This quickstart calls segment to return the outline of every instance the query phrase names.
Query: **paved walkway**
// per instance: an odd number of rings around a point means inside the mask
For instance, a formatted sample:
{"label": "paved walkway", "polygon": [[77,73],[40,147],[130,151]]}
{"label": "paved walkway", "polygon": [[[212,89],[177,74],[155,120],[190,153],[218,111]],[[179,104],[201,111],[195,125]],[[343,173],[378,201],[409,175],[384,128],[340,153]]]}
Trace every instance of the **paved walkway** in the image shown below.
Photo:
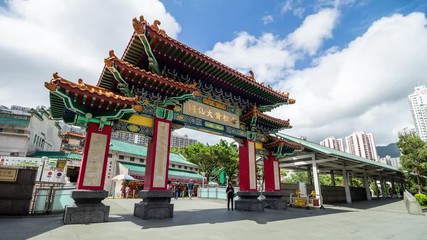
{"label": "paved walkway", "polygon": [[186,199],[173,200],[175,210],[174,218],[158,220],[142,220],[133,216],[133,205],[140,200],[132,199],[108,199],[103,202],[111,207],[110,222],[93,224],[63,225],[61,221],[63,214],[57,214],[46,216],[8,217],[0,217],[0,238],[9,240],[22,239],[64,240],[71,239],[75,240],[86,239],[94,240],[99,239],[117,239],[121,240],[130,239],[183,239],[187,240],[198,239],[220,240],[237,239],[263,239],[328,239],[401,239],[405,240],[416,239],[427,239],[427,217],[410,215],[405,212],[402,200],[391,199],[368,202],[357,202],[353,204],[327,205],[325,210],[317,209],[307,210],[296,208],[289,208],[285,210],[275,210],[267,209],[263,212],[251,212],[227,211],[225,200],[205,200],[196,198],[192,200]]}

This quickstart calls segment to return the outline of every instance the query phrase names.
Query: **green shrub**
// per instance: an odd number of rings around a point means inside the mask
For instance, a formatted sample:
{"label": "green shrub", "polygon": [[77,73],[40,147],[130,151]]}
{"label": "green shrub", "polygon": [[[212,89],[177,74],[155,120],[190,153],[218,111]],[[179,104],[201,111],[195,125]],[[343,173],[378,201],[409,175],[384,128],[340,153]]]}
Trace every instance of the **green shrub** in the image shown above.
{"label": "green shrub", "polygon": [[423,194],[415,194],[415,197],[416,199],[420,205],[424,205],[427,204],[427,195]]}

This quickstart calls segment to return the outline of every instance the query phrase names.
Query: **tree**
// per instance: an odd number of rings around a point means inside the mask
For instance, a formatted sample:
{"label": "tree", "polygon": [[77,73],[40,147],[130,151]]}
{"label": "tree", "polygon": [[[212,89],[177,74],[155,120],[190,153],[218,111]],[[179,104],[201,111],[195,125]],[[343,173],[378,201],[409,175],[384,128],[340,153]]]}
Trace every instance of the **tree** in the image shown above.
{"label": "tree", "polygon": [[195,143],[197,144],[190,145],[183,148],[175,148],[171,149],[171,151],[182,154],[187,160],[199,166],[200,172],[204,172],[207,179],[209,181],[212,174],[215,169],[218,168],[219,164],[214,146],[205,145],[201,143]]}
{"label": "tree", "polygon": [[231,143],[228,143],[228,142],[224,140],[220,140],[220,141],[215,147],[216,154],[217,154],[220,167],[225,171],[226,176],[231,180],[234,174],[236,174],[238,170],[238,156],[239,158],[238,146],[235,142]]}
{"label": "tree", "polygon": [[306,171],[299,171],[291,173],[285,178],[284,183],[289,183],[308,182],[308,178],[307,173]]}
{"label": "tree", "polygon": [[427,144],[418,136],[414,133],[404,133],[399,135],[399,139],[397,144],[402,154],[400,161],[403,169],[409,173],[415,175],[418,193],[422,193],[422,186],[421,177],[426,174],[427,170]]}

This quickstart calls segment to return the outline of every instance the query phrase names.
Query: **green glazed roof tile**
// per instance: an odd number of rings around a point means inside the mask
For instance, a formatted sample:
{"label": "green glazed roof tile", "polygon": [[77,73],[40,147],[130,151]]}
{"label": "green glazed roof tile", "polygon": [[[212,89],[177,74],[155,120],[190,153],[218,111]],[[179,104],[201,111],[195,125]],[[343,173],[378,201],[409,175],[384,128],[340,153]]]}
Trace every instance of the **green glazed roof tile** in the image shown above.
{"label": "green glazed roof tile", "polygon": [[40,151],[30,155],[30,157],[36,157],[40,158],[43,157],[47,157],[53,159],[67,159],[76,160],[80,160],[82,159],[82,155],[77,153],[72,153],[56,152],[52,152]]}
{"label": "green glazed roof tile", "polygon": [[[186,171],[173,169],[169,169],[168,174],[172,177],[190,178],[195,179],[201,179],[204,177],[199,174],[194,172],[192,172]],[[129,171],[136,172],[136,173],[145,174],[145,169],[147,168],[143,165],[135,164],[134,163],[120,162],[123,166],[129,169]]]}
{"label": "green glazed roof tile", "polygon": [[24,126],[28,126],[30,121],[29,119],[21,119],[10,117],[4,116],[0,116],[0,125],[13,125]]}

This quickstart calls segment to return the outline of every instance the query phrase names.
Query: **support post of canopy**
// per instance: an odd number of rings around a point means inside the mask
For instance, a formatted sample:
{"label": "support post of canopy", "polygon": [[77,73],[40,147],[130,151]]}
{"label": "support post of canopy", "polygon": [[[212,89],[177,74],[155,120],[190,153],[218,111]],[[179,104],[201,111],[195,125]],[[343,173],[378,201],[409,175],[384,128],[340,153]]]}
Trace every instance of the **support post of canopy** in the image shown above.
{"label": "support post of canopy", "polygon": [[323,200],[322,196],[320,183],[319,178],[318,170],[318,166],[316,162],[316,156],[317,155],[313,154],[312,159],[312,171],[314,183],[314,187],[316,195],[316,197],[318,196],[320,200],[320,206],[323,206]]}
{"label": "support post of canopy", "polygon": [[307,173],[308,181],[308,185],[313,185],[313,176],[311,171],[311,167],[309,166],[307,166]]}
{"label": "support post of canopy", "polygon": [[391,197],[393,197],[393,194],[396,192],[395,187],[395,182],[393,177],[391,180]]}
{"label": "support post of canopy", "polygon": [[346,197],[346,202],[350,204],[351,202],[352,204],[351,194],[349,185],[348,176],[347,170],[345,165],[344,164],[343,171],[343,175],[344,185]]}
{"label": "support post of canopy", "polygon": [[333,186],[335,187],[336,186],[334,172],[335,171],[331,170],[330,173],[332,185]]}
{"label": "support post of canopy", "polygon": [[366,168],[363,173],[363,182],[366,193],[366,199],[369,201],[371,201],[371,194],[369,186],[368,177],[367,178]]}

